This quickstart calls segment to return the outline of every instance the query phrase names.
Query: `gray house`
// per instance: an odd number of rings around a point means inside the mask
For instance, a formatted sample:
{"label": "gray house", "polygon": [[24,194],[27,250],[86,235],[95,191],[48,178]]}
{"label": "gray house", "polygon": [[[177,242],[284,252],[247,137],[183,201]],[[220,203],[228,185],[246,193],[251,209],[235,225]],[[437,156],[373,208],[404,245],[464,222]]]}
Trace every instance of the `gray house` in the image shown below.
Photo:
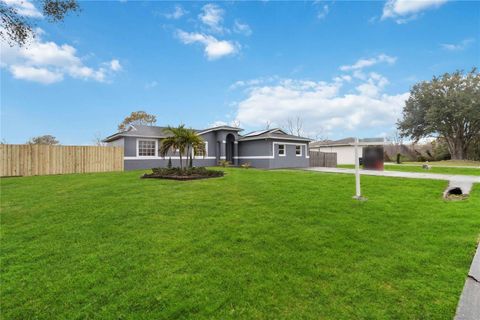
{"label": "gray house", "polygon": [[[205,154],[193,154],[193,166],[216,166],[220,160],[226,160],[235,165],[241,165],[249,162],[253,167],[266,168],[309,167],[309,145],[310,139],[296,136],[290,135],[280,129],[271,129],[252,132],[244,135],[240,135],[241,129],[228,126],[221,126],[195,131],[205,140]],[[124,148],[124,166],[126,170],[145,169],[156,167],[166,167],[170,158],[174,167],[178,166],[180,158],[178,152],[173,151],[165,157],[161,157],[158,150],[162,140],[168,136],[165,127],[136,125],[131,125],[127,130],[116,133],[102,140],[110,146],[120,146]]]}

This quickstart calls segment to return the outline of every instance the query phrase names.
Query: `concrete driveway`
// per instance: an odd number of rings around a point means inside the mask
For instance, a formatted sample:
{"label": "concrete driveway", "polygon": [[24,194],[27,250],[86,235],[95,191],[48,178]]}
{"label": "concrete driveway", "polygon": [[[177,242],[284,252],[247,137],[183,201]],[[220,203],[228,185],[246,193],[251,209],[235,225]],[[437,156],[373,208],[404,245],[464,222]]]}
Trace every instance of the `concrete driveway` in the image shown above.
{"label": "concrete driveway", "polygon": [[[469,193],[474,183],[480,183],[480,176],[455,175],[447,174],[425,173],[410,172],[392,171],[385,171],[365,170],[361,169],[360,172],[361,175],[367,175],[380,176],[404,178],[422,179],[426,179],[443,180],[449,181],[449,189],[457,187],[461,188],[462,192],[465,194]],[[322,172],[333,173],[355,174],[355,169],[334,168],[320,167],[311,167],[309,168],[305,168],[305,170]]]}

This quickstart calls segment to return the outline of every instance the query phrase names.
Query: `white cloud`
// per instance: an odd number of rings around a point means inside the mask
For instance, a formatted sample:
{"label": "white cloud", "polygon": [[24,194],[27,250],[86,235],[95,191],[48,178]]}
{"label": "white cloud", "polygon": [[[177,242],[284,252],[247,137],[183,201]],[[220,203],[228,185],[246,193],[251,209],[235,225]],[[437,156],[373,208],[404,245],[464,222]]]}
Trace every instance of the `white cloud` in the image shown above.
{"label": "white cloud", "polygon": [[376,57],[371,58],[367,59],[359,59],[355,64],[351,65],[344,65],[340,67],[340,70],[344,71],[355,70],[360,70],[367,67],[370,67],[377,64],[382,63],[393,64],[396,62],[397,58],[395,57],[389,56],[385,54],[381,54]]}
{"label": "white cloud", "polygon": [[447,2],[447,0],[388,0],[385,5],[383,9],[382,20],[390,18],[396,19],[396,22],[400,24],[408,22],[408,21],[416,18],[419,13],[425,10],[439,7]]}
{"label": "white cloud", "polygon": [[245,23],[243,23],[237,20],[235,20],[233,30],[234,32],[248,36],[252,35],[252,31],[249,25]]}
{"label": "white cloud", "polygon": [[449,51],[460,51],[464,50],[470,46],[475,40],[471,38],[467,39],[465,39],[460,42],[461,43],[453,44],[447,44],[449,43],[441,44],[441,46],[442,48]]}
{"label": "white cloud", "polygon": [[267,120],[275,126],[280,126],[286,123],[288,119],[299,117],[303,120],[305,132],[312,136],[326,133],[335,135],[339,138],[367,130],[391,130],[395,125],[396,120],[400,117],[404,102],[409,96],[408,92],[397,94],[385,94],[384,89],[388,83],[388,79],[378,73],[372,72],[363,80],[344,75],[335,78],[331,81],[320,81],[289,79],[280,79],[273,84],[257,84],[249,79],[251,84],[245,98],[236,105],[237,110],[236,119],[246,126],[253,127],[262,127]]}
{"label": "white cloud", "polygon": [[80,57],[77,56],[76,49],[72,46],[65,44],[59,45],[51,41],[43,41],[41,37],[43,30],[40,30],[35,38],[26,46],[21,47],[17,46],[11,47],[2,39],[0,42],[0,48],[2,52],[2,60],[0,66],[8,69],[15,78],[37,82],[45,84],[49,84],[63,80],[65,75],[72,77],[86,80],[90,79],[96,81],[103,82],[107,81],[108,76],[121,69],[120,62],[116,59],[104,63],[98,68],[94,68],[86,66]]}
{"label": "white cloud", "polygon": [[39,68],[30,66],[16,65],[12,65],[9,69],[12,74],[14,78],[19,79],[32,81],[37,82],[44,84],[49,84],[57,82],[63,80],[63,74],[57,72],[51,71],[45,68]]}
{"label": "white cloud", "polygon": [[110,61],[109,66],[110,64],[110,69],[113,71],[119,71],[123,68],[122,67],[119,61],[120,60],[115,59],[114,59]]}
{"label": "white cloud", "polygon": [[43,16],[42,14],[30,1],[26,0],[2,0],[5,4],[15,9],[19,15],[32,18],[42,18]]}
{"label": "white cloud", "polygon": [[202,9],[202,13],[200,13],[198,17],[203,23],[209,27],[212,32],[222,33],[224,30],[222,25],[223,21],[224,10],[215,4],[210,3],[203,6]]}
{"label": "white cloud", "polygon": [[184,10],[182,6],[178,5],[175,5],[173,12],[165,14],[164,16],[168,19],[172,19],[176,20],[187,14],[187,11]]}
{"label": "white cloud", "polygon": [[180,30],[177,30],[177,35],[181,42],[185,44],[199,43],[204,45],[204,50],[205,54],[209,60],[214,60],[226,56],[234,54],[238,51],[240,46],[238,44],[231,41],[223,40],[219,40],[212,36],[201,33],[197,33],[193,32],[191,33]]}

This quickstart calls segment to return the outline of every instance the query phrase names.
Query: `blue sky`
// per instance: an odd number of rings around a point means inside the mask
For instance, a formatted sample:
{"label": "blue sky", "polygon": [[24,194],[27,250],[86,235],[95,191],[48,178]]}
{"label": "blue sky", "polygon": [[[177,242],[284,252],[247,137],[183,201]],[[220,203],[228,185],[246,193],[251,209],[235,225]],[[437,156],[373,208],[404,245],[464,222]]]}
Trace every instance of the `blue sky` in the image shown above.
{"label": "blue sky", "polygon": [[3,42],[1,49],[1,136],[7,143],[23,143],[35,135],[52,134],[65,144],[90,144],[96,135],[106,136],[115,132],[118,124],[132,111],[143,110],[157,115],[159,125],[184,123],[195,128],[204,128],[214,124],[238,122],[245,130],[263,129],[267,123],[282,127],[291,119],[301,118],[305,135],[333,139],[349,136],[369,137],[391,135],[411,86],[416,82],[444,73],[480,65],[480,4],[476,2],[449,2],[444,0],[368,2],[325,1],[307,2],[141,2],[134,1],[80,2],[82,10],[59,24],[49,24],[35,8],[35,3],[18,0],[3,0],[35,20],[40,35],[26,48],[11,48]]}

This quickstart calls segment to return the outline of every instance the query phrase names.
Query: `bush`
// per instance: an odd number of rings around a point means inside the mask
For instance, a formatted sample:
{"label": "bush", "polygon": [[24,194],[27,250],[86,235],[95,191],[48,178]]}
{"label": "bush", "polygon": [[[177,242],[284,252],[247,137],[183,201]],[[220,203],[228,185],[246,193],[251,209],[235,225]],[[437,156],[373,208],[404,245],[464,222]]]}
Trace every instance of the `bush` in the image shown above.
{"label": "bush", "polygon": [[247,169],[251,168],[251,163],[249,162],[247,162],[243,164],[242,163],[241,167]]}
{"label": "bush", "polygon": [[226,160],[220,160],[219,163],[220,166],[224,167],[228,167],[230,164],[230,162]]}

